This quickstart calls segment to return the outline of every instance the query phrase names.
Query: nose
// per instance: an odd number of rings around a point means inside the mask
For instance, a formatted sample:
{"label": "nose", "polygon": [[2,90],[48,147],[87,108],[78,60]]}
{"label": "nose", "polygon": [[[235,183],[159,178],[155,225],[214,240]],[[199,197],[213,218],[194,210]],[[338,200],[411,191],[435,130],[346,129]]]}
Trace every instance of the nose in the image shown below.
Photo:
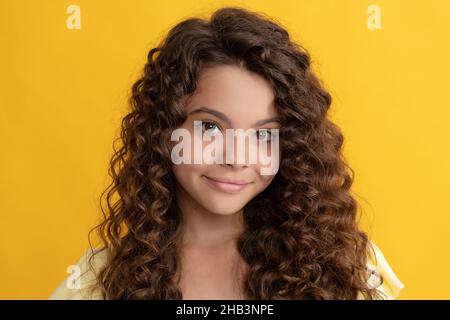
{"label": "nose", "polygon": [[225,137],[225,146],[223,152],[224,166],[237,169],[242,168],[248,168],[250,161],[250,140],[246,135],[241,142],[242,143],[238,143],[238,137],[234,136],[229,140]]}
{"label": "nose", "polygon": [[249,166],[246,164],[221,164],[224,166],[230,168],[240,169],[241,168],[246,168]]}

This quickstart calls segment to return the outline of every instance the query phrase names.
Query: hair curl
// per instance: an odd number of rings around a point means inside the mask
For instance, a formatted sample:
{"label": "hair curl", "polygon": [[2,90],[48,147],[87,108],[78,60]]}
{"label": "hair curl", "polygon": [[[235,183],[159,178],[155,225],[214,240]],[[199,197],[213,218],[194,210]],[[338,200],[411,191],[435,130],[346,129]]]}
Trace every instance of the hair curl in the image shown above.
{"label": "hair curl", "polygon": [[179,248],[181,217],[174,195],[175,179],[171,169],[170,133],[186,120],[183,100],[195,91],[199,74],[203,67],[226,64],[243,67],[262,76],[270,82],[275,92],[275,104],[282,121],[280,136],[282,143],[280,168],[271,184],[244,207],[245,230],[238,240],[238,250],[250,268],[244,278],[243,288],[248,299],[356,299],[359,291],[367,300],[378,296],[377,290],[367,286],[368,275],[366,266],[369,241],[367,235],[359,229],[356,221],[357,203],[350,193],[355,173],[346,163],[341,151],[344,139],[340,129],[326,117],[332,98],[311,69],[310,55],[306,49],[291,40],[287,31],[277,23],[261,14],[237,7],[227,7],[215,11],[209,20],[190,18],[175,25],[159,45],[149,51],[143,74],[133,85],[130,99],[131,111],[122,119],[120,136],[115,141],[122,142],[111,158],[109,171],[112,181],[100,198],[106,198],[106,209],[102,205],[103,220],[88,233],[97,230],[103,245],[100,251],[109,250],[108,260],[98,276],[98,284],[105,299],[182,299],[182,293],[175,280],[179,265]]}

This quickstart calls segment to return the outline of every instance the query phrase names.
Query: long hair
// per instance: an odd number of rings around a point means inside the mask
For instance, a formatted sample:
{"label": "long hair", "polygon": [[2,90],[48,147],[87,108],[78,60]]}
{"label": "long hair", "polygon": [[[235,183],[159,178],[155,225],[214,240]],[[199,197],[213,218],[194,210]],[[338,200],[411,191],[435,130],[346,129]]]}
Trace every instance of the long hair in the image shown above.
{"label": "long hair", "polygon": [[109,171],[112,181],[100,198],[105,200],[102,221],[89,232],[96,230],[103,246],[98,252],[108,250],[108,259],[98,276],[98,285],[105,299],[182,299],[182,293],[175,279],[180,267],[179,252],[181,216],[179,208],[174,197],[175,179],[171,169],[171,132],[186,121],[184,101],[196,90],[199,74],[204,67],[218,65],[231,65],[243,67],[267,79],[274,88],[276,109],[282,120],[279,138],[282,142],[280,168],[270,185],[244,207],[245,231],[240,235],[237,245],[239,252],[249,267],[242,284],[248,299],[356,299],[359,292],[368,300],[378,296],[377,290],[367,286],[368,272],[366,266],[369,241],[366,233],[360,230],[357,223],[357,203],[349,191],[355,175],[342,156],[343,135],[339,128],[327,118],[327,112],[333,99],[312,71],[310,55],[305,48],[291,40],[285,28],[264,15],[234,6],[216,10],[209,20],[189,18],[174,26],[160,44],[149,51],[142,76],[133,84],[130,100],[130,111],[122,119],[120,136],[114,142],[120,142],[111,159]]}

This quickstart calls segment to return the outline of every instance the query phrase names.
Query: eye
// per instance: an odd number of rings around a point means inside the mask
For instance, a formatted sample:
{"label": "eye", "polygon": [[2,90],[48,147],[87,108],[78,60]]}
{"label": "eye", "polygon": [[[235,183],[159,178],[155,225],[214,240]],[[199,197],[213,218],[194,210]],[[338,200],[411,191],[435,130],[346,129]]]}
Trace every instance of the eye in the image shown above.
{"label": "eye", "polygon": [[257,139],[263,141],[271,141],[272,136],[270,130],[268,129],[261,129],[257,130]]}
{"label": "eye", "polygon": [[215,133],[215,129],[216,130],[220,131],[220,128],[213,122],[207,121],[203,122],[202,120],[202,128],[204,132],[213,133]]}

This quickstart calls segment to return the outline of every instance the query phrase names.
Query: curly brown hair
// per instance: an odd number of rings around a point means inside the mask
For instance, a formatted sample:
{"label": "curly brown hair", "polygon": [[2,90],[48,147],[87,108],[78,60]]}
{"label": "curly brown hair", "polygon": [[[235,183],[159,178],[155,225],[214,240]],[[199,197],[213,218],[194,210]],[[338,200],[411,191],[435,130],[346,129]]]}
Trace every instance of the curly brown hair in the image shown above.
{"label": "curly brown hair", "polygon": [[[182,293],[175,279],[180,263],[181,214],[174,195],[175,180],[171,167],[171,132],[185,122],[184,99],[195,91],[200,71],[206,66],[223,65],[241,66],[267,79],[274,88],[276,109],[282,120],[280,135],[282,143],[280,169],[271,184],[244,207],[245,230],[240,236],[237,244],[239,252],[249,267],[244,279],[245,294],[250,299],[356,299],[359,293],[366,299],[379,298],[377,290],[368,286],[367,251],[369,247],[368,235],[359,229],[357,222],[357,203],[350,191],[355,174],[345,161],[341,149],[344,141],[342,131],[326,117],[333,98],[311,69],[310,53],[300,45],[292,41],[285,28],[263,14],[236,7],[227,7],[216,10],[209,20],[190,18],[175,25],[159,45],[149,51],[143,74],[133,85],[130,99],[131,111],[122,119],[120,136],[113,143],[114,153],[110,161],[109,173],[113,181],[102,194],[100,199],[106,198],[102,221],[89,232],[97,231],[103,246],[97,253],[105,250],[109,251],[108,259],[98,276],[98,284],[105,299],[182,299]],[[115,142],[120,142],[120,147],[115,148]]]}

